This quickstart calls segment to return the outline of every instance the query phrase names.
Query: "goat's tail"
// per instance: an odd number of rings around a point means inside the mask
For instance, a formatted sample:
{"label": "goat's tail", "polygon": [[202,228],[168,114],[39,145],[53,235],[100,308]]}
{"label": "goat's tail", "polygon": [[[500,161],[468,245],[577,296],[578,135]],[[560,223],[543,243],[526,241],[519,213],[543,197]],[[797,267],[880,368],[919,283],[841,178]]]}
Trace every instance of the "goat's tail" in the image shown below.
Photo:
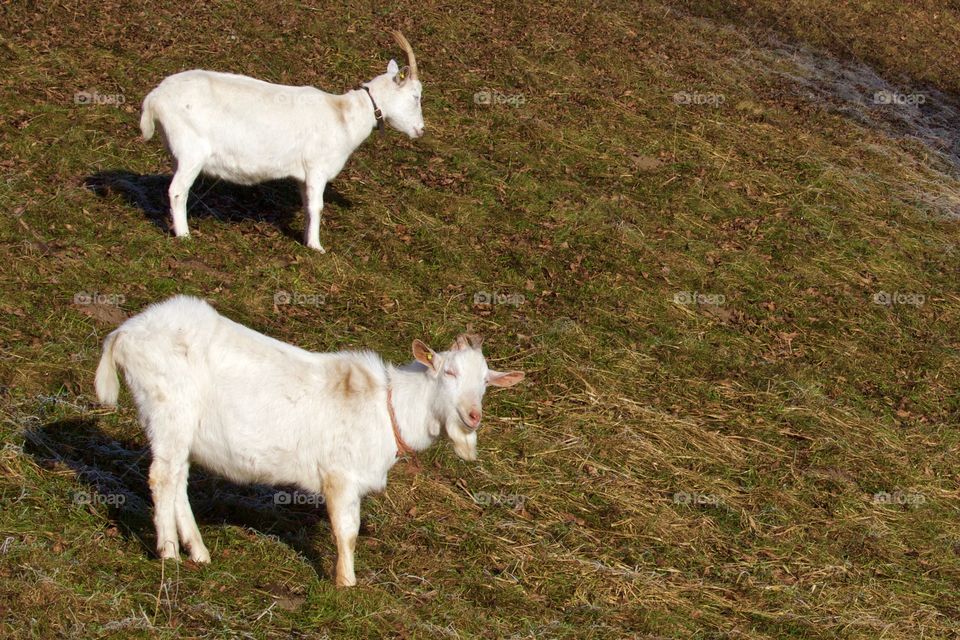
{"label": "goat's tail", "polygon": [[142,113],[140,121],[140,126],[143,138],[146,141],[151,139],[154,134],[155,128],[155,115],[152,106],[152,100],[153,96],[151,91],[144,99],[142,107]]}
{"label": "goat's tail", "polygon": [[116,406],[118,399],[120,387],[117,372],[114,350],[116,340],[121,336],[118,329],[108,335],[104,343],[102,356],[96,372],[95,381],[96,394],[100,403],[109,406]]}

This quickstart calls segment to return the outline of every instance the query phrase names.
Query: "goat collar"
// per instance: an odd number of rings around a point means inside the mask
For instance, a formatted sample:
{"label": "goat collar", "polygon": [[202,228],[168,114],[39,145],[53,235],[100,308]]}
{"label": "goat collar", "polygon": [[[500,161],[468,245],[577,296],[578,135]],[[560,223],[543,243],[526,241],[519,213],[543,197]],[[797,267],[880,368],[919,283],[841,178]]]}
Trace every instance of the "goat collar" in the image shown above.
{"label": "goat collar", "polygon": [[373,107],[378,130],[382,133],[384,126],[384,118],[381,110],[376,103],[369,89],[366,85],[361,85],[361,87],[367,94]]}
{"label": "goat collar", "polygon": [[397,456],[398,458],[408,454],[415,455],[414,451],[403,439],[400,433],[398,423],[392,401],[392,387],[388,380],[387,389],[387,406],[393,433],[397,447]]}

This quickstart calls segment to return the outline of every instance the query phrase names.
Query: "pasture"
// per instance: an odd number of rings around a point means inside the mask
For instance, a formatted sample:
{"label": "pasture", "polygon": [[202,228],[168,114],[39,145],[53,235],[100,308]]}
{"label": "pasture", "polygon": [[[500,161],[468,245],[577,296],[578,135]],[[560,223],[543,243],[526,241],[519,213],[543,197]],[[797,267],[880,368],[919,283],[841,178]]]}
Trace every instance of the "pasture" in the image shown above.
{"label": "pasture", "polygon": [[[0,636],[8,638],[496,638],[905,639],[955,637],[960,624],[960,133],[960,12],[955,3],[873,3],[870,15],[844,3],[755,0],[524,3],[348,2],[325,8],[306,3],[9,2],[0,8],[0,558]],[[395,363],[408,361],[415,337],[441,349],[465,329],[482,335],[490,367],[525,370],[527,380],[508,391],[488,392],[477,463],[462,462],[446,442],[393,468],[386,491],[363,500],[354,589],[337,589],[332,578],[336,553],[321,497],[284,487],[240,487],[198,469],[191,473],[190,498],[213,563],[161,562],[155,557],[145,438],[126,390],[116,412],[96,405],[92,382],[103,338],[125,318],[177,292],[200,296],[236,322],[312,351],[369,348]],[[403,57],[388,30],[403,30],[419,59],[426,135],[415,141],[391,129],[371,135],[327,188],[320,232],[326,255],[305,248],[298,188],[283,180],[245,188],[202,177],[190,191],[190,239],[172,238],[168,218],[169,157],[158,140],[140,140],[139,103],[166,75],[197,67],[341,93]]]}

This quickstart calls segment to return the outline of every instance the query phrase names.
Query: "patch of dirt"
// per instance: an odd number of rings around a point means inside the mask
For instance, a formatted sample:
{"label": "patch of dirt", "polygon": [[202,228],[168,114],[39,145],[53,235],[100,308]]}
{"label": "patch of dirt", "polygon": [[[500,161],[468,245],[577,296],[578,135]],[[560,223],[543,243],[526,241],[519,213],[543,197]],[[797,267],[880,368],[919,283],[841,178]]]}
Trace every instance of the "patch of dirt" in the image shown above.
{"label": "patch of dirt", "polygon": [[659,169],[664,165],[663,161],[656,157],[637,154],[630,154],[630,159],[638,170],[642,172],[652,172]]}
{"label": "patch of dirt", "polygon": [[175,273],[200,273],[209,276],[222,282],[232,282],[236,279],[230,274],[215,268],[197,259],[179,260],[172,257],[167,257],[164,261],[165,266]]}
{"label": "patch of dirt", "polygon": [[95,302],[71,305],[81,313],[88,316],[101,323],[111,326],[116,326],[120,324],[128,318],[127,314],[119,307],[111,304]]}
{"label": "patch of dirt", "polygon": [[274,599],[276,606],[287,611],[296,611],[301,608],[306,601],[301,588],[292,588],[286,585],[274,583],[263,584],[260,588],[267,592]]}
{"label": "patch of dirt", "polygon": [[953,167],[956,176],[960,176],[960,98],[929,87],[912,86],[907,80],[895,85],[862,62],[837,59],[806,46],[787,44],[774,40],[772,48],[758,52],[757,60],[766,65],[765,70],[773,72],[790,81],[797,89],[797,94],[830,110],[841,113],[866,126],[880,130],[895,138],[908,138],[918,141]]}
{"label": "patch of dirt", "polygon": [[785,43],[771,33],[765,48],[753,48],[737,61],[752,72],[780,77],[784,99],[805,102],[819,109],[840,114],[866,128],[880,133],[891,142],[890,149],[877,151],[911,155],[918,164],[932,172],[934,179],[917,182],[914,175],[904,179],[904,186],[919,200],[951,217],[960,218],[960,115],[960,97],[930,87],[918,86],[905,78],[896,83],[881,76],[870,66],[855,60],[842,60],[807,46]]}

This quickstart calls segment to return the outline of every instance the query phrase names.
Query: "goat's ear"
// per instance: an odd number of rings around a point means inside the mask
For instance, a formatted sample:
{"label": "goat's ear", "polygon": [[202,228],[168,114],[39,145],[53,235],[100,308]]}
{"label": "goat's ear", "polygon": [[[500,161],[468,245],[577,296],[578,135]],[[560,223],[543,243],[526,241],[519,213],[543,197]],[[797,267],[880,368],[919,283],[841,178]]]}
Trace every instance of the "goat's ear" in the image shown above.
{"label": "goat's ear", "polygon": [[440,364],[438,355],[428,346],[419,339],[414,339],[412,346],[412,350],[415,360],[425,366],[435,374],[438,372]]}
{"label": "goat's ear", "polygon": [[513,371],[503,373],[491,370],[487,374],[487,383],[496,387],[509,387],[518,383],[524,379],[525,375],[523,371]]}
{"label": "goat's ear", "polygon": [[387,74],[392,77],[396,76],[399,72],[399,68],[395,59],[391,59],[388,64],[387,70]]}

